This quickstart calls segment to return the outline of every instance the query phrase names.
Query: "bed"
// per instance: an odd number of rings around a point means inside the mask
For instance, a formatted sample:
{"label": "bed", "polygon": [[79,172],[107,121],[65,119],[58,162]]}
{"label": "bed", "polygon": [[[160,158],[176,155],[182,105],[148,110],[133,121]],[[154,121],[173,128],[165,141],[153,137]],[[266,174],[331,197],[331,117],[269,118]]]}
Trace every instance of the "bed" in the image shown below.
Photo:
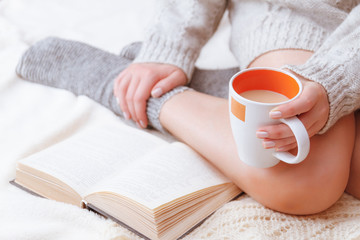
{"label": "bed", "polygon": [[[143,31],[154,11],[154,0],[105,0],[101,1],[91,0],[0,0],[0,158],[1,162],[0,173],[0,239],[55,239],[59,240],[78,239],[102,239],[106,240],[141,239],[112,221],[78,207],[33,196],[9,184],[10,180],[14,178],[16,161],[33,153],[50,146],[72,135],[82,127],[106,121],[122,122],[113,113],[84,96],[76,97],[67,91],[41,86],[24,81],[16,76],[15,67],[22,53],[33,43],[48,36],[54,36],[81,41],[114,53],[119,53],[123,46],[134,41],[142,41]],[[292,216],[276,212],[265,208],[245,194],[237,199],[225,205],[183,239],[360,239],[360,201],[344,193],[337,203],[325,212],[309,216]],[[212,69],[235,66],[235,61],[227,46],[230,30],[226,15],[218,30],[202,51],[196,66]]]}

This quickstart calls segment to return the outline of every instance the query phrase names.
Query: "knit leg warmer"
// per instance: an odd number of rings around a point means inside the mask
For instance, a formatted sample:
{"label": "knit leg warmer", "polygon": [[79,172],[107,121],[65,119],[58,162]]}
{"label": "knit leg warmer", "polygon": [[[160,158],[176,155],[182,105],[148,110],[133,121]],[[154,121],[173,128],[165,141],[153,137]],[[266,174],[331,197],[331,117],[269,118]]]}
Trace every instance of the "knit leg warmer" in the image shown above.
{"label": "knit leg warmer", "polygon": [[[136,56],[141,47],[141,43],[134,43],[129,45],[122,50],[119,56],[93,47],[83,43],[51,37],[38,42],[32,46],[24,53],[17,66],[16,72],[22,79],[52,87],[64,89],[71,91],[76,95],[85,95],[113,111],[116,115],[124,116],[113,94],[113,83],[118,74],[130,64]],[[196,90],[208,94],[220,97],[226,98],[228,93],[228,82],[232,75],[239,70],[236,68],[220,70],[202,70],[196,69],[189,87],[184,86],[178,87],[168,92],[159,98],[150,98],[147,103],[147,114],[150,126],[161,131],[165,131],[159,121],[159,116],[162,105],[175,94],[188,90],[192,87]]]}

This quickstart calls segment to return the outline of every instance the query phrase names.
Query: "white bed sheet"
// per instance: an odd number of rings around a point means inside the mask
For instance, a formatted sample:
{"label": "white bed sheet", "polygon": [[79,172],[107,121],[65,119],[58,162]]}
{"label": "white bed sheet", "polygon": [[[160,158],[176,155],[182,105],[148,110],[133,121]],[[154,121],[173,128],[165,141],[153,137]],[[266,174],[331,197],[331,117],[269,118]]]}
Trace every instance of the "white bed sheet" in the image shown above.
{"label": "white bed sheet", "polygon": [[[47,36],[56,36],[81,41],[117,54],[125,44],[135,41],[142,41],[144,28],[153,14],[155,0],[50,0],[0,0],[0,175],[0,239],[136,239],[136,236],[109,220],[104,219],[92,213],[70,205],[35,197],[12,186],[7,182],[14,178],[15,163],[18,159],[45,148],[71,135],[85,127],[105,121],[120,121],[111,112],[83,96],[77,97],[66,91],[41,86],[21,80],[15,74],[15,67],[22,53],[33,43]],[[242,226],[240,220],[234,223],[231,217],[234,213],[238,214],[238,219],[245,219],[249,217],[244,209],[254,208],[260,209],[268,216],[283,216],[263,207],[245,195],[239,200],[226,205],[186,239],[257,239],[272,238],[270,234],[284,224],[280,223],[271,227],[264,225],[260,219],[247,226]],[[227,46],[230,31],[226,17],[222,22],[216,34],[204,48],[197,63],[198,67],[211,68],[231,67],[235,65],[235,61]],[[333,220],[325,221],[320,214],[313,220],[305,218],[304,223],[315,223],[322,227],[331,226],[340,231],[346,226],[350,229],[348,235],[355,238],[360,235],[360,225],[353,222],[360,219],[359,202],[346,194],[332,210],[334,212],[352,214],[355,210],[348,208],[344,209],[344,205],[357,206],[355,214],[350,220],[335,224]],[[273,239],[288,239],[284,234],[282,237]],[[292,229],[288,231],[298,232],[300,229]],[[293,222],[301,221],[291,217]],[[321,239],[321,234],[314,238]]]}

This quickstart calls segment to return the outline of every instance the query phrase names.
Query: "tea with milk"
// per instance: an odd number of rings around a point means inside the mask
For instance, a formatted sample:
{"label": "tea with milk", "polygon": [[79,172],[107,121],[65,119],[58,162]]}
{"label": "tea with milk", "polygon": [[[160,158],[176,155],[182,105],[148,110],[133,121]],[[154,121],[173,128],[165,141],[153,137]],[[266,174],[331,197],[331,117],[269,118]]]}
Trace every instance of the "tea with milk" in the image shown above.
{"label": "tea with milk", "polygon": [[267,90],[248,90],[250,91],[246,91],[238,95],[240,95],[249,100],[250,100],[263,103],[278,103],[283,102],[289,100],[289,98],[279,93]]}

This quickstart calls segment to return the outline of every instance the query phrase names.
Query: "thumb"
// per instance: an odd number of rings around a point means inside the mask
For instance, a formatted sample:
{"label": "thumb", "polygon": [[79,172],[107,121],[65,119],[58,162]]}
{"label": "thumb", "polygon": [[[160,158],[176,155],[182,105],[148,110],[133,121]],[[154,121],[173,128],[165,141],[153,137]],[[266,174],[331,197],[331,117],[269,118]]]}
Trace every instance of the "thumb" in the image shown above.
{"label": "thumb", "polygon": [[171,90],[176,87],[183,85],[185,85],[187,81],[185,74],[182,72],[173,72],[172,74],[156,83],[151,92],[152,97],[157,98],[161,96],[165,93]]}

